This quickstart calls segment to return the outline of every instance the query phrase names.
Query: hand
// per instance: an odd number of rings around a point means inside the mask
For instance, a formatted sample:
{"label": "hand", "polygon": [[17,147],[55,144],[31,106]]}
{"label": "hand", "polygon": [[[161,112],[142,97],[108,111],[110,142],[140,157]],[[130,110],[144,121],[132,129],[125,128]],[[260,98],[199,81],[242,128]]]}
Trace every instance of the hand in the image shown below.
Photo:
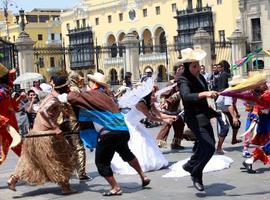
{"label": "hand", "polygon": [[20,96],[18,97],[21,99],[23,99],[27,97],[26,93],[25,92],[21,92]]}
{"label": "hand", "polygon": [[233,125],[235,126],[239,126],[239,122],[238,118],[234,117],[233,120]]}
{"label": "hand", "polygon": [[218,97],[219,93],[215,91],[206,91],[205,93],[204,91],[204,96],[207,98],[214,98]]}
{"label": "hand", "polygon": [[164,102],[160,104],[160,108],[163,109],[168,109],[168,103],[166,102]]}
{"label": "hand", "polygon": [[167,118],[162,120],[164,121],[164,122],[168,124],[172,124],[174,120],[172,119]]}
{"label": "hand", "polygon": [[62,134],[62,130],[59,128],[57,128],[53,131],[55,132],[57,136]]}

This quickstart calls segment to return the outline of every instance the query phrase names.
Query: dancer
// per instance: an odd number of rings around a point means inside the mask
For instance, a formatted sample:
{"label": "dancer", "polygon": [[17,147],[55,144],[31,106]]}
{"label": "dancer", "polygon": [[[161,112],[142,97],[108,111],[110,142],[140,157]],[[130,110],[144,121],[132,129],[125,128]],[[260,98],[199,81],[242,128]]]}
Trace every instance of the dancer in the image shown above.
{"label": "dancer", "polygon": [[[67,136],[67,138],[69,142],[74,149],[77,164],[76,169],[78,178],[82,181],[87,180],[85,181],[94,179],[86,174],[86,154],[84,146],[79,134],[80,131],[82,131],[86,129],[87,124],[82,125],[82,124],[79,125],[77,120],[78,114],[78,109],[76,110],[72,109],[71,105],[68,105],[68,112],[69,114],[67,119],[66,119],[69,124],[68,128],[67,130],[71,131],[74,133],[78,133],[78,134],[74,134]],[[84,78],[77,73],[73,72],[69,77],[70,83],[70,91],[77,92],[81,92],[82,83]]]}
{"label": "dancer", "polygon": [[[124,113],[125,121],[129,130],[130,134],[130,139],[128,145],[131,150],[137,158],[143,171],[145,172],[158,170],[168,165],[168,161],[167,161],[158,147],[154,139],[147,129],[140,121],[141,119],[146,117],[152,121],[164,122],[171,124],[176,117],[167,115],[161,113],[155,108],[154,104],[156,99],[153,90],[154,83],[151,78],[149,78],[134,90],[127,93],[120,98],[118,102]],[[118,154],[115,154],[111,164],[112,168],[115,173],[124,174],[132,174],[137,173],[129,165],[121,160]],[[134,97],[136,93],[142,96],[142,98],[139,96]],[[137,97],[138,102],[135,101]]]}
{"label": "dancer", "polygon": [[1,107],[0,112],[0,155],[0,166],[4,162],[7,156],[8,152],[10,148],[13,150],[16,155],[20,156],[21,152],[21,147],[20,143],[21,139],[18,133],[18,126],[15,114],[15,111],[18,111],[20,99],[22,96],[17,97],[19,98],[11,98],[11,89],[13,85],[13,78],[15,75],[16,70],[8,70],[5,66],[0,63],[0,103]]}
{"label": "dancer", "polygon": [[181,51],[182,57],[181,61],[184,63],[184,73],[180,76],[179,80],[179,84],[180,92],[183,102],[185,115],[185,120],[188,126],[195,135],[196,135],[198,143],[194,153],[190,160],[183,166],[183,169],[189,172],[191,175],[194,187],[200,191],[204,190],[203,180],[202,179],[203,173],[202,173],[205,166],[214,154],[215,150],[215,142],[213,130],[210,122],[210,118],[214,117],[214,112],[209,106],[207,102],[206,98],[216,98],[218,95],[218,93],[214,91],[208,91],[208,87],[206,82],[202,75],[200,75],[200,68],[199,61],[203,59],[207,54],[202,50],[194,50],[189,48]]}
{"label": "dancer", "polygon": [[54,84],[55,84],[53,92],[48,95],[41,104],[37,114],[33,129],[29,134],[34,136],[38,134],[55,133],[55,136],[36,137],[25,139],[23,146],[22,154],[17,164],[14,175],[12,175],[8,181],[8,185],[9,189],[16,191],[15,185],[18,180],[23,180],[30,184],[35,184],[40,185],[49,182],[57,183],[62,188],[62,194],[71,194],[77,191],[70,189],[69,180],[75,168],[75,163],[71,146],[67,142],[61,131],[60,126],[57,121],[63,108],[63,104],[57,99],[57,95],[68,91],[68,86],[65,77],[61,77],[54,78]]}
{"label": "dancer", "polygon": [[[166,123],[163,124],[157,137],[156,140],[157,143],[160,148],[167,147],[167,140],[171,126],[173,126],[174,132],[174,136],[171,145],[171,149],[185,149],[183,148],[185,147],[181,146],[181,142],[183,139],[183,135],[184,127],[185,125],[183,120],[182,117],[177,117],[177,118],[172,124]],[[161,104],[161,112],[163,112],[166,114],[173,115],[177,115],[181,112],[181,108],[180,105],[181,99],[177,85],[170,90],[166,92],[161,95],[161,98],[163,98],[163,102]],[[173,83],[177,81],[184,70],[183,66],[180,66],[176,72],[175,79],[171,81],[173,81]]]}
{"label": "dancer", "polygon": [[120,112],[119,108],[110,96],[107,95],[108,86],[106,83],[106,77],[102,74],[97,72],[93,75],[88,75],[90,91],[82,93],[74,92],[70,92],[69,94],[61,95],[58,98],[63,102],[68,102],[72,105],[80,109],[79,122],[92,120],[94,127],[100,134],[96,148],[95,155],[95,161],[99,174],[104,177],[111,186],[111,190],[103,193],[103,196],[121,195],[122,191],[119,185],[114,178],[112,169],[111,168],[111,161],[115,152],[118,152],[123,160],[129,163],[139,174],[142,182],[142,187],[146,186],[150,183],[150,179],[143,172],[137,159],[130,150],[127,143],[130,137],[127,126],[126,126],[123,115]]}
{"label": "dancer", "polygon": [[250,77],[241,83],[234,87],[230,88],[220,94],[233,97],[243,99],[249,101],[255,102],[252,112],[249,113],[247,121],[247,125],[249,126],[243,136],[248,136],[245,141],[245,143],[259,145],[252,153],[252,156],[243,162],[243,166],[244,166],[248,173],[255,173],[256,171],[252,169],[252,165],[255,161],[260,160],[265,164],[270,163],[270,161],[268,157],[270,153],[270,123],[269,125],[270,117],[269,107],[270,99],[270,91],[267,87],[265,74],[257,74]]}

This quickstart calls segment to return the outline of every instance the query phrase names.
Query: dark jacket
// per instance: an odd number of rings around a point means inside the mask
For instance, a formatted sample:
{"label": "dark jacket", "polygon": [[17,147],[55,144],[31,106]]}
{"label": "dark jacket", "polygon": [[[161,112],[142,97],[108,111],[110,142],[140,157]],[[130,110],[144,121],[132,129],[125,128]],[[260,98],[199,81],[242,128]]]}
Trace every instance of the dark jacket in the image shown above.
{"label": "dark jacket", "polygon": [[222,71],[219,76],[217,80],[217,90],[218,92],[222,91],[227,88],[229,87],[228,80],[230,78],[230,74],[224,71]]}
{"label": "dark jacket", "polygon": [[180,90],[180,94],[183,102],[184,107],[185,117],[187,120],[191,117],[195,117],[200,114],[203,114],[209,119],[213,117],[213,109],[210,109],[208,105],[207,100],[206,98],[199,99],[198,95],[202,92],[208,90],[207,83],[203,76],[199,74],[199,78],[204,85],[202,85],[198,79],[190,73],[186,72],[184,72],[180,77],[178,82],[178,86]]}

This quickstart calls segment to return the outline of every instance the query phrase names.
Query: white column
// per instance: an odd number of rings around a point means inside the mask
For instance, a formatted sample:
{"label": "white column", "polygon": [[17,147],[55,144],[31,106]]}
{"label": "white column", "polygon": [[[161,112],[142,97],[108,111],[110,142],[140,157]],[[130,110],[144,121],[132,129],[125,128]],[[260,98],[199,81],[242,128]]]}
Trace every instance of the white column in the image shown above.
{"label": "white column", "polygon": [[204,50],[207,54],[207,55],[200,63],[200,64],[205,66],[207,72],[210,72],[211,70],[211,38],[209,34],[203,29],[201,28],[199,28],[195,33],[192,39],[193,41],[193,48],[196,49],[200,49]]}
{"label": "white column", "polygon": [[138,47],[139,45],[139,41],[135,36],[133,33],[128,33],[121,42],[125,47],[125,52],[123,57],[124,61],[124,72],[131,72],[132,74],[132,82],[138,82],[140,78],[139,73],[139,51]]}

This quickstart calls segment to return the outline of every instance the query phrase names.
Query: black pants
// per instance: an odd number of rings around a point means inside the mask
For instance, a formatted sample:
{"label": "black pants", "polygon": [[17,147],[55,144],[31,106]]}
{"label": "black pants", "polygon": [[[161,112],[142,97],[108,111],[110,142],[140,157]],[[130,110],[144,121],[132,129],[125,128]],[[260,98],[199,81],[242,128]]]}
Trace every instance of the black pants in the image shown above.
{"label": "black pants", "polygon": [[199,126],[196,120],[187,120],[187,125],[196,136],[197,138],[197,147],[194,152],[187,164],[188,168],[192,169],[191,170],[191,176],[196,177],[202,179],[202,173],[204,168],[213,155],[215,151],[215,142],[213,130],[210,121],[207,125],[203,126]]}
{"label": "black pants", "polygon": [[97,167],[98,171],[100,175],[105,177],[110,176],[114,175],[113,174],[111,167],[111,162],[115,152],[119,153],[120,157],[125,161],[128,162],[134,159],[135,157],[133,153],[129,150],[128,143],[130,136],[129,132],[125,131],[113,131],[111,132],[101,136],[100,137],[97,144],[96,148],[95,159],[95,163]]}

